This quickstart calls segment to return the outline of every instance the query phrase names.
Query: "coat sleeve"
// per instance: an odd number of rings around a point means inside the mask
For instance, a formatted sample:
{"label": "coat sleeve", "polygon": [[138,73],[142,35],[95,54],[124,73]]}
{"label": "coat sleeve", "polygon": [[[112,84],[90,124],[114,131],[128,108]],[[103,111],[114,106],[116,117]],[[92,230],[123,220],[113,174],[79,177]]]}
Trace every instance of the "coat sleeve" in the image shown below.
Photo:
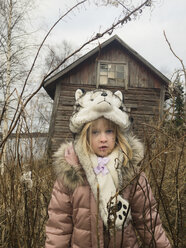
{"label": "coat sleeve", "polygon": [[45,248],[69,248],[70,246],[72,231],[73,227],[72,220],[72,210],[71,199],[70,195],[66,189],[62,186],[62,184],[57,181],[56,181],[52,192],[52,196],[49,204],[48,211],[49,217],[48,221],[46,225],[46,237]]}
{"label": "coat sleeve", "polygon": [[131,211],[134,224],[135,227],[144,245],[146,245],[145,247],[168,248],[172,247],[171,246],[169,241],[162,226],[161,220],[156,208],[156,202],[153,196],[152,191],[146,177],[144,173],[142,173],[133,187],[131,199]]}

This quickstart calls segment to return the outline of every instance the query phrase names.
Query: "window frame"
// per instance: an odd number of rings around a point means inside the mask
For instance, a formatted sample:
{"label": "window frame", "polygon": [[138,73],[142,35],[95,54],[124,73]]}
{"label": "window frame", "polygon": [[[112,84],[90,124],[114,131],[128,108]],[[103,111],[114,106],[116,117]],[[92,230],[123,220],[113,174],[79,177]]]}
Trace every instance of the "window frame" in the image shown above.
{"label": "window frame", "polygon": [[[97,64],[97,88],[99,85],[104,86],[104,85],[106,86],[123,87],[126,89],[128,88],[128,63],[123,61],[113,61],[103,60],[99,60]],[[104,76],[107,76],[107,80],[106,84],[101,83],[100,80],[101,74],[100,76],[101,70],[100,71],[101,64],[114,65],[120,65],[124,66],[124,81],[120,82],[119,82],[116,80],[120,78],[114,77],[113,76],[113,80],[116,82],[110,83],[109,82],[109,78],[108,76],[109,72],[107,68],[107,75]],[[120,72],[115,70],[113,73]],[[111,70],[110,74],[112,72]],[[110,78],[111,80],[111,77]]]}

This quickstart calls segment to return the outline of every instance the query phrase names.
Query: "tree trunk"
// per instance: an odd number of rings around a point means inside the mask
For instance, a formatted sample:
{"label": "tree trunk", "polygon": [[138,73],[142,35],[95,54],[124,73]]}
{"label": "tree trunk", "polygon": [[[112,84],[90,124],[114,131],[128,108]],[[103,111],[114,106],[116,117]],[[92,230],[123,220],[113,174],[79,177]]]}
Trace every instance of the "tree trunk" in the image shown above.
{"label": "tree trunk", "polygon": [[[12,20],[12,9],[13,7],[12,0],[10,0],[8,12],[8,26],[7,45],[7,64],[6,73],[7,77],[6,82],[6,91],[5,100],[6,104],[4,116],[3,121],[2,138],[4,139],[6,136],[8,132],[8,128],[9,112],[9,107],[10,99],[9,101],[10,94],[11,70],[11,44]],[[1,162],[1,175],[5,174],[4,173],[4,169],[7,159],[7,141],[4,146],[3,148],[3,152]]]}

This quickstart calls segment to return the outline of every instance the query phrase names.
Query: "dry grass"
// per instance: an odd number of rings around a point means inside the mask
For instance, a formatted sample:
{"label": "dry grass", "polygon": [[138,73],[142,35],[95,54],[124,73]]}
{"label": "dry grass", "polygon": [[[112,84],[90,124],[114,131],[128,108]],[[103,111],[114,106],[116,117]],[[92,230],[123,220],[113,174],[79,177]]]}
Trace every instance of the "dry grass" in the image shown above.
{"label": "dry grass", "polygon": [[186,221],[186,191],[185,184],[186,172],[185,167],[186,163],[185,154],[185,147],[184,143],[185,139],[184,132],[184,128],[176,128],[172,122],[170,122],[165,125],[160,124],[155,126],[151,125],[147,127],[145,125],[146,143],[146,157],[144,161],[143,165],[148,176],[156,199],[158,204],[157,206],[165,229],[173,247],[179,247],[181,248],[186,247],[186,235],[185,237],[186,224],[185,219]]}
{"label": "dry grass", "polygon": [[18,164],[13,163],[13,161],[9,164],[9,168],[6,168],[6,173],[1,177],[0,194],[0,203],[1,207],[0,220],[0,247],[5,248],[16,248],[18,247],[23,248],[32,247],[36,247],[40,248],[44,246],[45,236],[45,223],[47,219],[47,209],[49,201],[51,195],[51,191],[53,184],[53,178],[50,166],[44,165],[45,160],[42,160],[34,162],[26,168],[32,171],[32,179],[33,183],[32,188],[29,189],[27,183],[20,180],[22,173],[23,165],[18,166]]}
{"label": "dry grass", "polygon": [[[33,161],[26,168],[24,163],[10,161],[6,169],[4,174],[1,178],[0,191],[0,204],[1,208],[0,217],[0,247],[5,248],[31,248],[29,247],[38,248],[44,247],[45,237],[45,225],[48,217],[47,212],[47,208],[50,198],[54,180],[50,163],[44,159],[37,161]],[[158,203],[158,207],[164,227],[173,246],[181,248],[186,247],[186,240],[184,234],[184,230],[186,230],[185,213],[186,200],[184,184],[185,174],[185,165],[184,146],[183,129],[177,130],[170,123],[167,125],[145,126],[146,155],[143,164],[145,170],[149,178],[156,199]],[[20,180],[24,171],[31,171],[33,185],[29,190],[29,184]]]}

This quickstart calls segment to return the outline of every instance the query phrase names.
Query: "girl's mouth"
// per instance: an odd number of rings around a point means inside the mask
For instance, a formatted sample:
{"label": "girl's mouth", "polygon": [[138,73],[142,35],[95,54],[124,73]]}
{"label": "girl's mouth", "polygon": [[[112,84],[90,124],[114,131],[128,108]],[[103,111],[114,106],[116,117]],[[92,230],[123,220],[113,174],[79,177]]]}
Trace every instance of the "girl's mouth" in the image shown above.
{"label": "girl's mouth", "polygon": [[104,150],[107,149],[107,146],[103,146],[99,147],[100,150]]}

